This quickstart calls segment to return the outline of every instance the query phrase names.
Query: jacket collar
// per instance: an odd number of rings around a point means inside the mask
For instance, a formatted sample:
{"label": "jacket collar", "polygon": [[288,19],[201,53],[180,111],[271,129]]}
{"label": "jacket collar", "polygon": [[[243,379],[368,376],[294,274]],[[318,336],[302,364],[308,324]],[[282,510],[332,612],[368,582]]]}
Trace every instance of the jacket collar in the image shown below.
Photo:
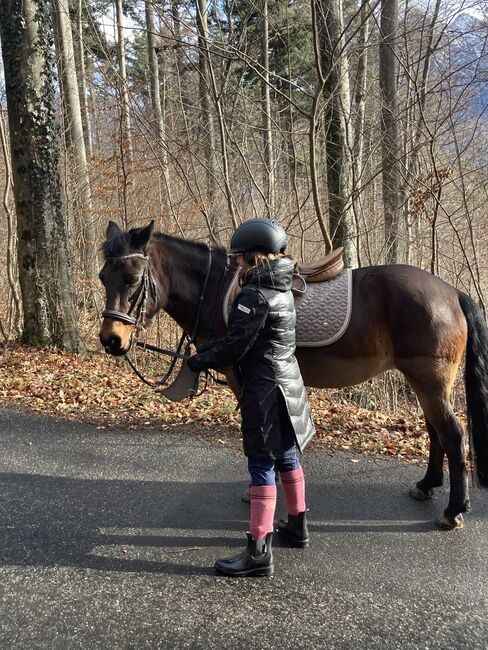
{"label": "jacket collar", "polygon": [[291,290],[293,273],[295,262],[289,258],[284,257],[273,260],[258,267],[254,267],[248,270],[244,275],[242,283],[244,285],[253,284],[265,288],[275,289],[282,292]]}

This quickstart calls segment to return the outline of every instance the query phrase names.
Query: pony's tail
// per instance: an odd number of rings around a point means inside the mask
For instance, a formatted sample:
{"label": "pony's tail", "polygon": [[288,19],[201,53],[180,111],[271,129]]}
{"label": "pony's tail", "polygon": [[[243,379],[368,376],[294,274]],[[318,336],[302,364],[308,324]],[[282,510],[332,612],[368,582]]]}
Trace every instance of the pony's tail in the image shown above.
{"label": "pony's tail", "polygon": [[488,487],[488,327],[481,310],[475,302],[466,294],[458,291],[459,301],[467,321],[468,327],[468,337],[465,362],[465,384],[470,444],[476,474],[482,487]]}

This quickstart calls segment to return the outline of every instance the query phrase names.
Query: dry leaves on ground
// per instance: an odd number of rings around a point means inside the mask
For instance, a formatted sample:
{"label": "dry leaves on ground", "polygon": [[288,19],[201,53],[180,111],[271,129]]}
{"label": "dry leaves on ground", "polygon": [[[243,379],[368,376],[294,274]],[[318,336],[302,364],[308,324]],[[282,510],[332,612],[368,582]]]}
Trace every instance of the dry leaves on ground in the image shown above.
{"label": "dry leaves on ground", "polygon": [[[229,389],[218,385],[210,385],[199,397],[178,403],[170,402],[138,379],[123,360],[118,360],[99,352],[93,352],[89,356],[75,355],[59,351],[38,349],[18,344],[10,344],[0,350],[0,404],[5,407],[17,406],[52,415],[94,423],[100,427],[131,429],[151,427],[163,430],[174,425],[192,424],[200,433],[206,429],[214,433],[217,426],[219,433],[217,437],[222,443],[226,435],[238,435],[240,418],[235,406],[235,400]],[[357,463],[357,452],[370,455],[399,457],[412,462],[421,462],[427,455],[428,440],[422,418],[413,407],[401,417],[365,409],[335,393],[323,390],[312,390],[309,397],[317,432],[314,445],[331,451],[341,449],[350,452]]]}

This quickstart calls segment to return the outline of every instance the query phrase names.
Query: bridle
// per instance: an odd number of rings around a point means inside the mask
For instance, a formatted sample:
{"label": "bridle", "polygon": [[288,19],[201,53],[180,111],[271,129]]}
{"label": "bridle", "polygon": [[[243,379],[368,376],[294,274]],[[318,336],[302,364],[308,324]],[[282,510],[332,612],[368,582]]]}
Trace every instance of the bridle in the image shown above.
{"label": "bridle", "polygon": [[[128,313],[121,312],[117,310],[106,310],[102,311],[102,317],[117,320],[135,326],[136,333],[143,328],[145,318],[147,301],[150,293],[155,302],[157,297],[156,284],[150,270],[149,257],[141,253],[133,253],[127,255],[107,258],[107,261],[133,259],[143,259],[145,263],[143,275],[140,283],[130,300],[131,304]],[[184,332],[175,351],[168,350],[140,341],[135,342],[138,346],[174,357],[167,372],[161,379],[155,382],[148,382],[125,353],[125,357],[132,369],[143,382],[154,387],[166,384],[174,369],[177,359],[188,358],[190,348],[195,342],[200,325],[201,315],[206,295],[212,264],[212,248],[208,246],[208,259],[206,271],[198,300],[197,311],[191,333],[189,336]],[[216,300],[214,306],[214,312],[211,326],[209,330],[209,337],[212,338],[215,331],[218,304],[219,304],[222,291],[229,268],[229,261],[227,261],[220,283]],[[185,350],[188,354],[182,354],[182,350],[186,340]]]}
{"label": "bridle", "polygon": [[115,310],[105,310],[101,313],[103,318],[110,318],[116,320],[135,326],[137,330],[142,329],[144,324],[145,317],[148,298],[150,293],[155,303],[157,296],[156,284],[150,270],[149,257],[142,253],[133,253],[122,256],[112,257],[107,258],[107,261],[134,259],[143,259],[145,263],[142,277],[138,287],[130,299],[130,307],[128,312],[126,313]]}

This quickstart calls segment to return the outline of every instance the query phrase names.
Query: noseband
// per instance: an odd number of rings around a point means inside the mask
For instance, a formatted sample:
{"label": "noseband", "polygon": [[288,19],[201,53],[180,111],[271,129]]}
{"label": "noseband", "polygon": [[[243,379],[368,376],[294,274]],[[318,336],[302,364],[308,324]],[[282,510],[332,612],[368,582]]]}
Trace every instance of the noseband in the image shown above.
{"label": "noseband", "polygon": [[103,318],[109,318],[129,324],[139,328],[143,326],[145,317],[148,297],[150,292],[155,302],[157,296],[156,285],[151,273],[148,256],[141,253],[134,253],[123,256],[113,257],[107,258],[107,261],[133,259],[143,259],[145,263],[143,275],[140,283],[130,300],[130,308],[127,314],[116,310],[105,310],[101,313]]}

